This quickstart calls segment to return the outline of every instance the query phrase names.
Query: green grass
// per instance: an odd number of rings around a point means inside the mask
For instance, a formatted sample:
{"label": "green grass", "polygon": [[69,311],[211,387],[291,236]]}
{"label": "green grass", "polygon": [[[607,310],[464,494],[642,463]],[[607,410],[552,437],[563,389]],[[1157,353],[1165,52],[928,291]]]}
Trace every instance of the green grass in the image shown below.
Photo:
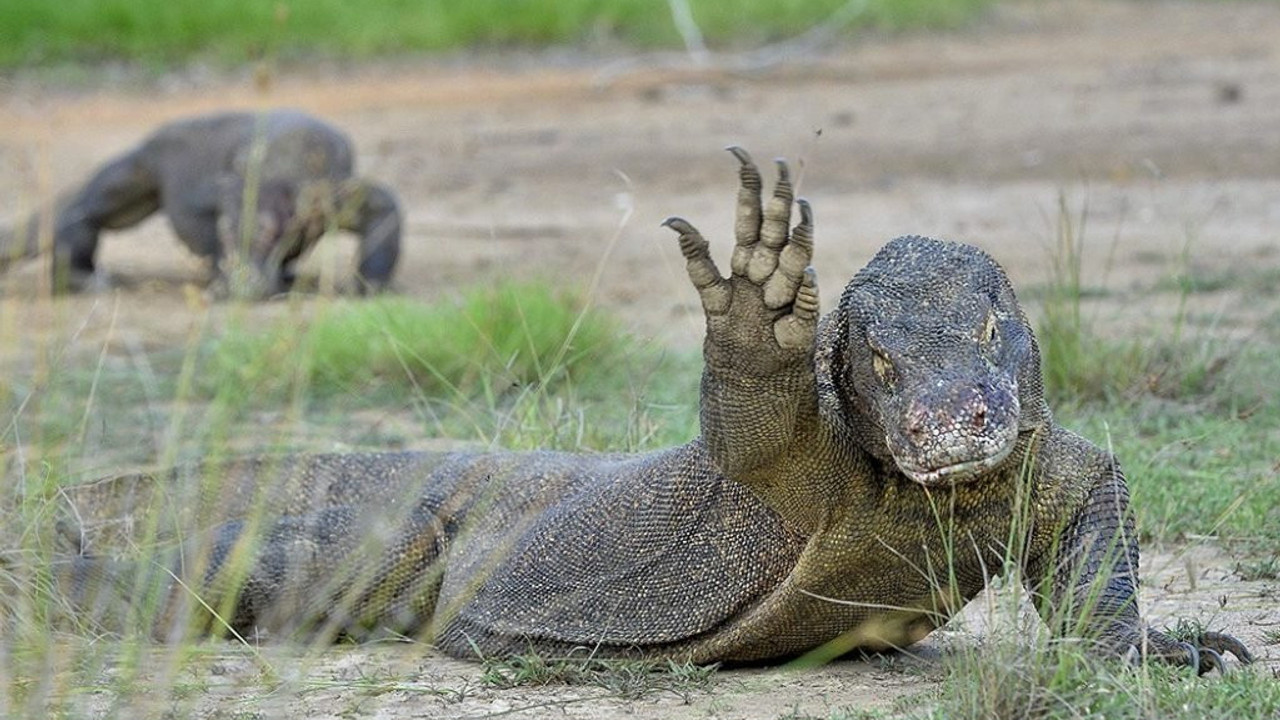
{"label": "green grass", "polygon": [[429,435],[467,439],[514,448],[597,449],[640,449],[685,441],[693,434],[694,412],[684,400],[696,389],[696,356],[667,354],[641,346],[621,331],[616,320],[590,307],[581,296],[540,283],[506,284],[469,290],[460,299],[428,305],[400,297],[326,305],[309,317],[288,316],[257,332],[231,327],[208,346],[201,362],[199,392],[232,425],[254,410],[290,406],[315,421],[345,424],[352,409],[397,410],[414,415]]}
{"label": "green grass", "polygon": [[48,348],[40,370],[14,371],[0,393],[0,411],[8,421],[0,434],[0,447],[22,450],[31,477],[86,478],[133,466],[161,465],[207,456],[296,449],[393,448],[418,445],[424,438],[447,438],[459,445],[578,450],[642,450],[679,444],[696,434],[696,397],[700,359],[695,352],[672,353],[640,344],[621,331],[617,320],[590,307],[581,295],[535,282],[471,289],[457,299],[428,304],[394,296],[357,302],[320,300],[283,307],[264,322],[251,308],[229,309],[190,340],[188,348],[166,348],[122,358],[116,354],[72,356],[66,349]]}
{"label": "green grass", "polygon": [[1077,719],[1144,720],[1155,718],[1200,718],[1204,717],[1271,718],[1280,714],[1280,686],[1269,672],[1245,668],[1222,676],[1193,678],[1189,670],[1151,664],[1132,669],[1119,663],[1094,660],[1078,646],[1067,644],[1036,645],[1005,639],[953,655],[945,662],[946,674],[936,708],[912,716],[957,720],[1000,718],[1019,718],[1025,720]]}
{"label": "green grass", "polygon": [[602,689],[612,696],[624,699],[635,699],[659,692],[673,693],[688,703],[692,693],[709,688],[718,665],[697,665],[693,663],[646,659],[630,660],[599,659],[588,656],[551,658],[535,654],[483,660],[481,683],[497,688],[563,685],[585,686]]}
{"label": "green grass", "polygon": [[405,298],[390,297],[325,305],[311,319],[289,316],[264,331],[230,326],[214,344],[202,374],[202,386],[210,393],[239,392],[259,403],[277,404],[300,384],[317,397],[356,396],[389,386],[430,396],[469,397],[479,393],[498,395],[532,385],[549,386],[570,382],[582,385],[606,383],[612,370],[629,351],[629,341],[610,318],[588,307],[581,297],[543,284],[507,284],[470,290],[460,301],[429,305]]}
{"label": "green grass", "polygon": [[[1280,547],[1280,484],[1274,481],[1280,441],[1271,429],[1280,425],[1280,397],[1273,378],[1280,376],[1280,358],[1265,326],[1242,338],[1225,336],[1213,324],[1198,326],[1189,317],[1198,288],[1191,284],[1160,281],[1139,302],[1176,309],[1173,320],[1116,337],[1101,333],[1085,302],[1106,290],[1085,280],[1085,253],[1103,250],[1088,243],[1086,210],[1073,210],[1061,197],[1050,258],[1051,281],[1030,306],[1040,342],[1046,393],[1059,421],[1114,451],[1124,467],[1144,540],[1177,541],[1193,536],[1214,535],[1266,553]],[[1174,277],[1184,274],[1192,248],[1186,242],[1178,253],[1183,262]],[[1264,302],[1268,296],[1249,284],[1253,297]]]}
{"label": "green grass", "polygon": [[[49,552],[33,533],[50,522],[34,498],[66,478],[63,463],[118,468],[120,453],[135,452],[151,460],[190,453],[222,455],[275,442],[287,448],[340,441],[354,447],[387,447],[435,436],[519,448],[637,450],[673,445],[695,433],[699,356],[641,347],[580,296],[536,283],[470,290],[457,300],[425,305],[397,297],[358,302],[315,300],[273,314],[279,319],[264,323],[233,313],[220,335],[201,334],[187,349],[157,350],[129,362],[49,348],[40,373],[14,373],[3,388],[10,422],[5,445],[23,445],[48,462],[28,469],[29,502],[5,510],[9,529],[22,537],[4,547]],[[1076,242],[1062,269],[1068,287],[1045,293],[1031,314],[1058,313],[1060,336],[1044,333],[1047,368],[1064,345],[1090,372],[1064,367],[1052,391],[1059,420],[1116,451],[1127,471],[1144,541],[1176,541],[1216,534],[1243,550],[1238,574],[1260,581],[1275,577],[1280,542],[1280,485],[1274,481],[1280,411],[1273,380],[1280,372],[1272,328],[1263,327],[1252,342],[1229,344],[1189,324],[1143,330],[1124,340],[1102,336],[1083,307],[1078,255],[1085,249],[1079,227],[1065,234]],[[1073,645],[1020,641],[987,643],[946,656],[941,690],[884,712],[834,711],[828,717],[1044,718],[1275,717],[1280,704],[1273,677],[1250,670],[1202,679],[1164,667],[1128,668],[1091,659]],[[76,718],[99,696],[123,714],[159,686],[180,718],[216,688],[203,656],[227,643],[158,649],[142,641],[73,640],[48,632],[56,608],[36,602],[16,626],[9,617],[0,662],[5,711],[36,718],[51,709]],[[484,691],[551,683],[580,685],[626,699],[659,691],[685,698],[709,682],[698,667],[527,657],[488,663],[482,670]],[[310,682],[315,690],[342,688],[356,696],[394,692],[454,703],[476,688],[416,680],[411,673],[371,674]],[[306,659],[291,658],[256,670],[257,695],[277,694],[281,675]],[[405,421],[406,430],[380,430],[361,413]],[[1159,302],[1179,302],[1191,290],[1161,286]],[[30,581],[0,563],[0,583]],[[263,662],[252,648],[236,648],[253,662]]]}
{"label": "green grass", "polygon": [[[356,4],[337,0],[67,0],[55,3],[24,0],[0,0],[0,67],[118,59],[170,65],[204,57],[233,63],[269,56],[313,56],[354,57],[484,47],[532,47],[622,42],[644,46],[678,46],[679,38],[668,3],[658,0],[376,0]],[[714,45],[759,43],[793,35],[824,21],[847,4],[847,0],[784,0],[720,3],[713,0],[690,0],[691,12],[702,33]],[[854,25],[892,29],[956,25],[990,5],[993,0],[868,0],[865,9],[850,21]]]}

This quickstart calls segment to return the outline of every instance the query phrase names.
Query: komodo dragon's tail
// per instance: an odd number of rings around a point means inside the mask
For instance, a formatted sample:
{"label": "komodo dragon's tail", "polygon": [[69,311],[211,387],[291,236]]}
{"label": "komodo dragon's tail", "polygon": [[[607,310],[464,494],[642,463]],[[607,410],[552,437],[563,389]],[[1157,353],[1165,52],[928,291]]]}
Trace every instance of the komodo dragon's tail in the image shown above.
{"label": "komodo dragon's tail", "polygon": [[[0,616],[6,607],[21,603],[49,609],[56,621],[93,632],[124,633],[141,632],[161,640],[184,635],[190,622],[202,623],[200,633],[209,632],[211,618],[200,615],[200,601],[183,586],[173,568],[180,567],[181,548],[174,543],[185,538],[193,526],[194,498],[178,487],[179,469],[121,474],[59,488],[49,506],[52,535],[44,557],[29,550],[0,551]],[[192,612],[201,619],[192,621]]]}
{"label": "komodo dragon's tail", "polygon": [[[93,633],[142,634],[162,641],[186,636],[186,629],[199,605],[180,602],[188,596],[175,574],[168,569],[171,557],[157,557],[140,560],[126,560],[93,556],[60,556],[52,559],[42,572],[34,574],[20,570],[4,580],[19,580],[10,587],[0,586],[0,607],[8,603],[43,608],[53,622]],[[210,620],[197,616],[204,626],[197,626],[196,632],[203,634],[210,632]]]}

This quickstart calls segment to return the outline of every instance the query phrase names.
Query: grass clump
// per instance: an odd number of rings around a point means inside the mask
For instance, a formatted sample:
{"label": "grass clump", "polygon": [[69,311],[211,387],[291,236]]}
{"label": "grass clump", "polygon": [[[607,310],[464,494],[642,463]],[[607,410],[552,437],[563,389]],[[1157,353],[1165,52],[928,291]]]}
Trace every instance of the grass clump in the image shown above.
{"label": "grass clump", "polygon": [[[410,299],[388,297],[326,305],[307,315],[297,311],[257,331],[229,330],[203,349],[196,393],[206,399],[199,427],[233,435],[249,413],[324,427],[331,440],[384,447],[426,436],[514,449],[601,450],[645,450],[687,441],[696,430],[698,360],[691,355],[658,353],[637,343],[611,316],[591,307],[581,294],[543,283],[507,283],[468,290],[458,300],[424,304]],[[417,426],[406,433],[392,429],[410,417]]]}
{"label": "grass clump", "polygon": [[1084,400],[1109,400],[1120,390],[1134,385],[1142,373],[1142,362],[1136,345],[1106,341],[1096,335],[1082,308],[1083,300],[1098,292],[1094,283],[1086,283],[1084,268],[1087,211],[1072,212],[1064,195],[1059,195],[1050,260],[1050,281],[1043,294],[1037,334],[1041,350],[1045,390],[1051,405]]}
{"label": "grass clump", "polygon": [[1008,639],[984,646],[980,650],[962,651],[946,660],[946,676],[938,704],[927,717],[957,720],[999,718],[1038,720],[1097,718],[1120,720],[1177,717],[1230,717],[1269,718],[1280,714],[1280,685],[1266,672],[1243,667],[1223,675],[1196,679],[1191,670],[1150,663],[1134,668],[1117,661],[1096,660],[1081,644],[1059,643],[1037,648]]}
{"label": "grass clump", "polygon": [[[1157,286],[1146,300],[1176,309],[1172,321],[1156,330],[1118,338],[1101,334],[1084,308],[1087,301],[1107,294],[1104,277],[1090,277],[1085,270],[1087,207],[1074,212],[1064,196],[1059,196],[1052,246],[1049,253],[1050,282],[1039,292],[1040,310],[1037,326],[1046,392],[1051,405],[1093,403],[1122,404],[1142,395],[1175,400],[1212,398],[1242,349],[1239,342],[1226,342],[1207,331],[1198,336],[1190,332],[1189,298],[1193,290],[1180,285],[1171,298]],[[1179,255],[1183,265],[1189,264],[1189,249],[1184,247]]]}
{"label": "grass clump", "polygon": [[1236,569],[1236,574],[1246,581],[1267,580],[1280,580],[1280,554],[1274,554],[1268,557],[1249,560],[1238,563]]}
{"label": "grass clump", "polygon": [[214,392],[229,392],[275,403],[299,386],[316,396],[356,395],[387,387],[441,397],[468,397],[479,393],[494,394],[529,386],[545,387],[572,380],[576,385],[589,385],[608,377],[611,365],[628,352],[630,342],[610,317],[588,307],[583,297],[542,284],[507,284],[470,290],[457,302],[425,304],[406,298],[390,297],[327,306],[300,327],[298,318],[285,318],[263,332],[228,332],[214,344],[206,365],[205,387]]}
{"label": "grass clump", "polygon": [[[670,4],[648,0],[542,0],[515,3],[504,0],[373,0],[356,4],[325,0],[258,2],[247,0],[69,0],[56,3],[0,0],[0,68],[113,59],[169,64],[210,57],[232,63],[272,56],[368,57],[396,53],[450,50],[478,47],[534,47],[619,41],[640,46],[677,46],[680,40]],[[859,7],[848,0],[775,1],[753,0],[728,4],[705,0],[689,0],[689,11],[704,37],[714,44],[757,42],[793,35],[835,17],[851,16],[841,24],[892,29],[956,25],[972,17],[994,0],[868,0]]]}
{"label": "grass clump", "polygon": [[[1272,481],[1278,442],[1271,430],[1280,420],[1273,379],[1280,371],[1280,359],[1258,331],[1244,337],[1226,335],[1214,327],[1194,327],[1190,321],[1190,289],[1152,290],[1144,302],[1173,309],[1172,321],[1121,338],[1100,333],[1085,304],[1102,293],[1100,279],[1085,271],[1087,210],[1075,211],[1060,196],[1050,258],[1050,281],[1039,297],[1038,335],[1047,397],[1062,422],[1113,451],[1124,465],[1143,539],[1176,540],[1209,535],[1249,543],[1249,551],[1273,552],[1280,544],[1280,487]],[[1178,256],[1184,265],[1189,262],[1190,250],[1185,244]]]}
{"label": "grass clump", "polygon": [[532,686],[573,685],[599,688],[614,696],[626,699],[635,699],[656,692],[671,692],[688,701],[692,692],[709,688],[719,664],[705,665],[669,660],[641,659],[632,660],[595,658],[590,656],[551,658],[535,654],[526,654],[513,657],[486,659],[483,664],[482,683],[490,687],[505,688]]}

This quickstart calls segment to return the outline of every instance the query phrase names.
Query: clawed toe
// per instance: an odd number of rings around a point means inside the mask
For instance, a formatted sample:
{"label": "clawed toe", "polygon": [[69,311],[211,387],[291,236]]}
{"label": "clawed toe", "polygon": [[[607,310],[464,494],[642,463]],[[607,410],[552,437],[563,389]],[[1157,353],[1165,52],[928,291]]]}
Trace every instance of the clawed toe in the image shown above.
{"label": "clawed toe", "polygon": [[1189,642],[1176,640],[1161,633],[1152,631],[1147,638],[1151,645],[1143,646],[1130,643],[1122,658],[1130,665],[1140,665],[1146,658],[1173,665],[1192,668],[1200,676],[1216,671],[1220,674],[1226,674],[1229,668],[1224,656],[1229,653],[1237,657],[1242,665],[1250,664],[1254,659],[1244,644],[1234,637],[1223,633],[1207,632]]}
{"label": "clawed toe", "polygon": [[[682,254],[686,259],[698,265],[697,276],[693,279],[698,287],[703,287],[719,277],[718,273],[711,262],[709,254],[709,244],[702,236],[698,230],[683,218],[673,216],[666,219],[661,225],[670,228],[679,233],[678,241]],[[710,264],[710,268],[701,267],[706,264]]]}
{"label": "clawed toe", "polygon": [[1200,662],[1200,654],[1198,650],[1193,644],[1186,642],[1182,642],[1178,644],[1186,654],[1186,662],[1190,667],[1195,668],[1198,674],[1203,674]]}
{"label": "clawed toe", "polygon": [[1223,654],[1229,652],[1235,655],[1242,665],[1252,663],[1252,656],[1244,645],[1234,637],[1217,633],[1205,633],[1195,643],[1183,642],[1178,644],[1184,652],[1183,659],[1185,664],[1195,669],[1197,675],[1204,675],[1216,670],[1220,674],[1224,674],[1229,670]]}
{"label": "clawed toe", "polygon": [[670,228],[675,231],[681,234],[689,234],[697,231],[688,221],[680,217],[672,216],[665,219],[661,224],[661,226]]}
{"label": "clawed toe", "polygon": [[804,198],[800,198],[796,201],[801,214],[800,226],[811,228],[813,224],[813,215],[810,203]]}
{"label": "clawed toe", "polygon": [[686,269],[691,282],[698,291],[705,311],[711,314],[722,314],[727,307],[729,297],[726,285],[709,253],[709,244],[692,224],[680,217],[672,216],[663,221],[662,225],[679,233],[678,240],[681,252],[686,260]]}
{"label": "clawed toe", "polygon": [[754,165],[754,162],[750,155],[746,150],[739,146],[733,145],[724,148],[729,152],[744,166]]}
{"label": "clawed toe", "polygon": [[789,166],[785,158],[775,158],[774,162],[777,168],[778,176],[778,184],[787,186],[789,188],[791,182]]}
{"label": "clawed toe", "polygon": [[1253,662],[1253,656],[1244,644],[1233,636],[1227,634],[1215,632],[1205,632],[1200,637],[1198,641],[1201,648],[1213,651],[1220,657],[1225,653],[1230,653],[1236,656],[1242,664],[1249,664]]}
{"label": "clawed toe", "polygon": [[1220,674],[1224,674],[1228,671],[1223,657],[1215,650],[1208,648],[1201,648],[1199,652],[1199,664],[1197,668],[1198,674],[1202,675],[1212,670],[1217,670]]}

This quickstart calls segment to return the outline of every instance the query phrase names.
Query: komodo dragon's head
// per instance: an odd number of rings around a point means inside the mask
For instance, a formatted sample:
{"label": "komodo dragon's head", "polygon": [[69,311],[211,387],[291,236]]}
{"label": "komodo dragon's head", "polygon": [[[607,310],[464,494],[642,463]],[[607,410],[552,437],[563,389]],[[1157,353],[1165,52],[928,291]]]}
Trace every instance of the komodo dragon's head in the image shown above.
{"label": "komodo dragon's head", "polygon": [[944,486],[973,479],[1008,458],[1021,431],[1036,428],[1049,418],[1043,397],[1038,346],[1005,273],[995,261],[976,247],[910,235],[892,240],[848,283],[837,308],[822,321],[816,353],[820,397],[824,413],[851,434],[860,447],[882,460],[891,461],[908,477],[926,486]]}
{"label": "komodo dragon's head", "polygon": [[[255,299],[267,298],[289,289],[294,279],[291,263],[310,248],[325,230],[325,216],[315,206],[332,197],[331,185],[321,182],[300,186],[296,182],[280,180],[261,180],[251,193],[245,193],[243,179],[233,176],[220,178],[220,191],[226,196],[219,219],[219,233],[222,253],[221,268],[229,277],[228,292],[234,296]],[[246,202],[254,205],[246,212]]]}

